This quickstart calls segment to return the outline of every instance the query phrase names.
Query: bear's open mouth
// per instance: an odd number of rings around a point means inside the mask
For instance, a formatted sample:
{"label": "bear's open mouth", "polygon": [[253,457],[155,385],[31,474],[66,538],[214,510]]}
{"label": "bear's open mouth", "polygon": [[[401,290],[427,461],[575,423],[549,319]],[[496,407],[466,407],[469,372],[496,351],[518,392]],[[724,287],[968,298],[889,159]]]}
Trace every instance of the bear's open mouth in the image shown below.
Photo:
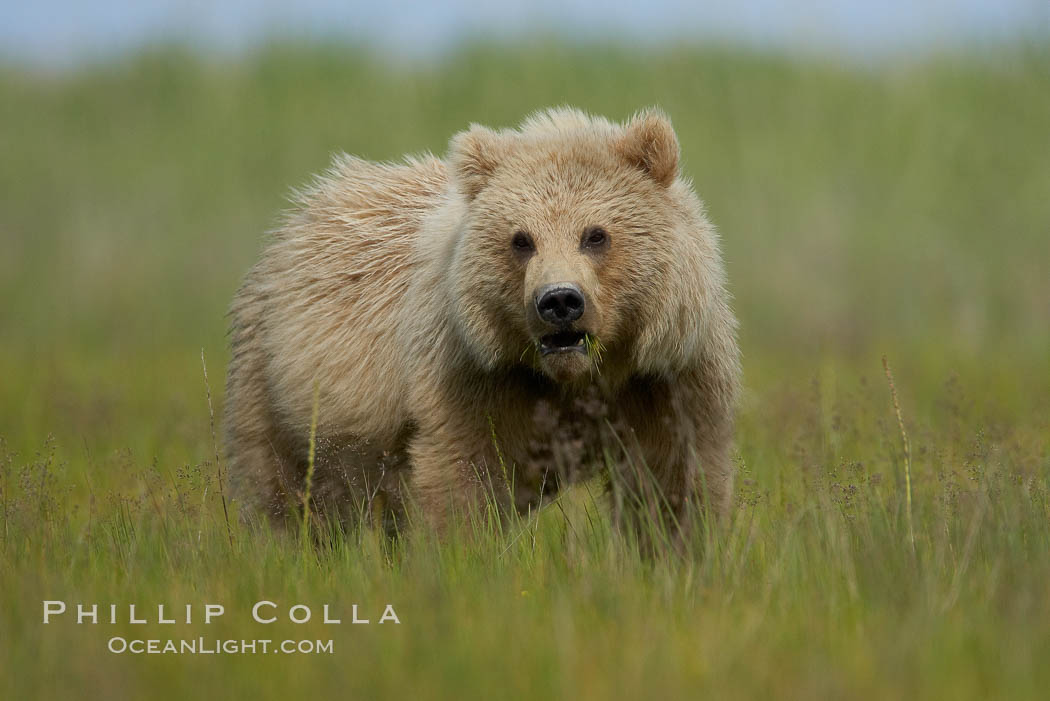
{"label": "bear's open mouth", "polygon": [[541,354],[545,355],[555,353],[577,352],[581,354],[587,354],[585,339],[586,333],[582,331],[575,331],[567,330],[544,336],[540,338],[539,349]]}

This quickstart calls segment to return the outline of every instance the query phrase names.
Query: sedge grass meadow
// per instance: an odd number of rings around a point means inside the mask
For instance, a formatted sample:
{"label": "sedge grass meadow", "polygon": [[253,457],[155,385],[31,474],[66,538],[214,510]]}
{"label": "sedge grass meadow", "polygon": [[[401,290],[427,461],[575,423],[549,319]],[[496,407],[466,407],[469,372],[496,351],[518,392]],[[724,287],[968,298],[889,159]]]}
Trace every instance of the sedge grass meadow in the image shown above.
{"label": "sedge grass meadow", "polygon": [[[431,64],[393,65],[347,46],[277,44],[239,58],[209,58],[172,46],[56,73],[0,67],[0,638],[0,695],[4,698],[180,698],[188,696],[403,698],[679,698],[814,697],[1039,698],[1050,685],[1050,194],[1050,52],[1038,42],[865,66],[723,48],[632,51],[539,42],[510,47],[472,45]],[[578,485],[541,514],[441,542],[419,532],[392,547],[369,528],[316,548],[295,535],[244,528],[220,480],[222,380],[226,362],[225,308],[288,197],[339,150],[382,161],[421,151],[443,152],[450,136],[471,122],[511,126],[535,108],[567,103],[620,120],[653,103],[670,113],[683,146],[683,165],[720,230],[741,331],[745,384],[737,430],[737,493],[734,517],[684,556],[648,560],[612,531],[598,484]],[[331,655],[131,655],[106,651],[112,637],[333,640]],[[141,606],[151,623],[77,624],[69,614],[42,625],[44,600]],[[220,602],[227,612],[212,624],[159,624],[155,612]],[[279,604],[273,625],[252,622],[251,605],[263,599]],[[302,602],[314,611],[308,624],[288,621],[287,608]],[[395,607],[401,624],[377,624],[387,602]],[[354,604],[371,625],[350,624]],[[343,624],[323,624],[324,603]]]}

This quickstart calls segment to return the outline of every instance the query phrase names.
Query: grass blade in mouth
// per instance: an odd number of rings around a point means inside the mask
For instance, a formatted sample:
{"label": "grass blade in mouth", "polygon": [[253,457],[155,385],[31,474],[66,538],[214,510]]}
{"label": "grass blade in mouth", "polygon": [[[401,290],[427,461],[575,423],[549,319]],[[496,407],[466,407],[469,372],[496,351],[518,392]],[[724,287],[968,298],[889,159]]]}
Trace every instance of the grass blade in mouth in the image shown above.
{"label": "grass blade in mouth", "polygon": [[606,348],[599,338],[587,332],[584,336],[584,343],[588,357],[598,366],[602,363],[604,353]]}

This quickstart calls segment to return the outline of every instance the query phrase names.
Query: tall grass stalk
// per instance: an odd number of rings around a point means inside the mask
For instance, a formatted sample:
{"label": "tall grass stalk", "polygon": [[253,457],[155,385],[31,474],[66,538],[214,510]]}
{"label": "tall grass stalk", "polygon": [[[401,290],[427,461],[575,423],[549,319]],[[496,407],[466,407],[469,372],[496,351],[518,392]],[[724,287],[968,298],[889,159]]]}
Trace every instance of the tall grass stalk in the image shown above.
{"label": "tall grass stalk", "polygon": [[215,428],[215,419],[205,359],[204,349],[201,347],[201,358],[209,415],[209,424],[216,469],[216,472],[226,531],[231,549],[233,545],[233,533],[230,525],[228,507],[224,487],[224,479]]}
{"label": "tall grass stalk", "polygon": [[315,467],[316,453],[316,441],[319,401],[319,382],[315,381],[312,404],[306,477],[302,497],[302,511],[301,534],[304,543],[309,542],[310,509],[311,489]]}
{"label": "tall grass stalk", "polygon": [[902,441],[904,458],[904,470],[906,494],[906,514],[910,546],[914,554],[915,544],[912,503],[911,456],[910,446],[903,420],[894,379],[886,355],[882,359],[883,368],[887,379]]}

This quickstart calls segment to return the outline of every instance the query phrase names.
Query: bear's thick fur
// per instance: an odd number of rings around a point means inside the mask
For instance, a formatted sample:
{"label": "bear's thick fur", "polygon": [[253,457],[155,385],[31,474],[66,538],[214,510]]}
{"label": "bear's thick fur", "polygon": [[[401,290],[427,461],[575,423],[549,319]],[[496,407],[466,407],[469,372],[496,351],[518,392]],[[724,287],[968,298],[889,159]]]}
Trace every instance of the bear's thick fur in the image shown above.
{"label": "bear's thick fur", "polygon": [[343,156],[305,192],[247,277],[232,305],[232,357],[227,382],[226,445],[235,496],[253,513],[281,517],[298,511],[303,494],[312,411],[317,396],[317,452],[311,501],[321,512],[344,519],[382,507],[388,529],[402,516],[409,495],[431,526],[440,530],[455,511],[468,514],[488,497],[505,509],[535,507],[560,486],[603,470],[613,487],[616,514],[631,519],[652,508],[670,523],[692,502],[725,514],[731,500],[733,473],[729,455],[739,374],[738,351],[716,234],[689,183],[680,176],[678,141],[668,118],[651,109],[620,125],[570,109],[555,109],[531,115],[518,129],[496,131],[476,125],[452,138],[447,160],[428,156],[392,166]]}

